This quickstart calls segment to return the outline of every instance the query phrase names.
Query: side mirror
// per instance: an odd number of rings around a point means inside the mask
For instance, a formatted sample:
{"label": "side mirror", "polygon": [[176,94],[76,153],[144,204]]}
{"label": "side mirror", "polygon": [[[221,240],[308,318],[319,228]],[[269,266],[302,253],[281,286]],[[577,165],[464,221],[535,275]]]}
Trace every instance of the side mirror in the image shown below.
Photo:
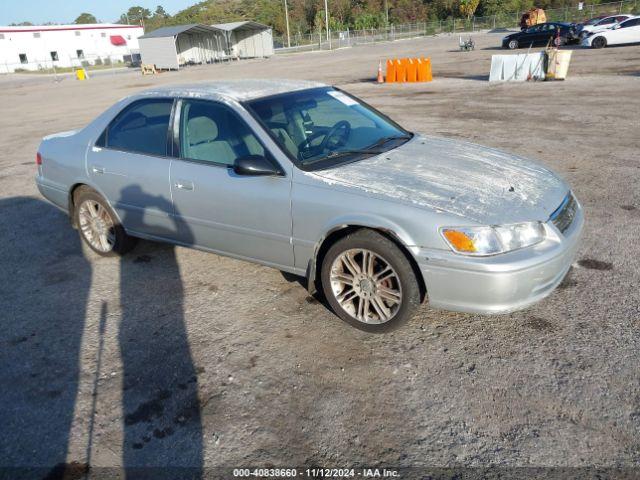
{"label": "side mirror", "polygon": [[250,155],[242,157],[236,159],[233,165],[233,170],[237,175],[248,176],[270,176],[279,175],[280,171],[266,157],[259,155]]}

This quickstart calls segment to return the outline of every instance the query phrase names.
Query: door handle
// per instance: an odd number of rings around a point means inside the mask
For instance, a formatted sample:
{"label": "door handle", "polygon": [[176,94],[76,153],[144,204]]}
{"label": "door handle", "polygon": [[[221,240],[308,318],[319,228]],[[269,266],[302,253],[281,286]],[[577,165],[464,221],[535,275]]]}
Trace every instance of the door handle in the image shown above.
{"label": "door handle", "polygon": [[101,174],[105,173],[105,171],[104,167],[97,166],[93,166],[92,169],[93,173],[97,174]]}
{"label": "door handle", "polygon": [[175,188],[182,190],[189,191],[190,191],[194,190],[194,186],[192,182],[184,180],[179,180],[174,184]]}

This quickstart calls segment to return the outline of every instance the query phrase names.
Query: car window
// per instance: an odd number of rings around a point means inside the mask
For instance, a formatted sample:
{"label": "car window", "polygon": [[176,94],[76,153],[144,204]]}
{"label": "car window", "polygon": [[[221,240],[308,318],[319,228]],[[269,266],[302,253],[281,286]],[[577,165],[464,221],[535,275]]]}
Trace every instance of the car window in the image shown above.
{"label": "car window", "polygon": [[215,102],[195,100],[187,100],[183,102],[180,120],[180,145],[182,158],[204,161],[224,165],[233,165],[236,159],[244,156],[253,155],[266,156],[265,149],[247,124],[235,113],[225,106]]}
{"label": "car window", "polygon": [[135,102],[124,109],[109,125],[101,137],[97,145],[113,149],[158,156],[165,156],[167,152],[167,138],[171,114],[173,99],[154,99]]}
{"label": "car window", "polygon": [[622,23],[620,28],[626,28],[640,25],[640,18],[636,18],[638,19],[632,19]]}
{"label": "car window", "polygon": [[611,24],[616,22],[616,18],[614,17],[610,17],[602,20],[597,24],[600,25],[604,25]]}
{"label": "car window", "polygon": [[527,29],[526,33],[536,33],[540,31],[540,26],[534,26]]}

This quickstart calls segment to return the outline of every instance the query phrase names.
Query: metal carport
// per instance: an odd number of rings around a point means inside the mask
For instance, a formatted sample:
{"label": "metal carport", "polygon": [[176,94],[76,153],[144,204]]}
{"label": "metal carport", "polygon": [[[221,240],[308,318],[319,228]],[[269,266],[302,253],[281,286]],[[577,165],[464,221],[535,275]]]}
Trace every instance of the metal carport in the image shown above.
{"label": "metal carport", "polygon": [[176,26],[162,27],[138,38],[139,42],[142,64],[154,65],[159,69],[177,69],[182,65],[211,63],[225,58],[228,48],[226,32],[211,26],[200,24],[189,24]]}
{"label": "metal carport", "polygon": [[245,58],[268,57],[273,55],[273,42],[272,29],[268,26],[257,22],[249,21],[241,21],[229,23],[217,24],[212,26],[225,32],[230,55],[237,58]]}

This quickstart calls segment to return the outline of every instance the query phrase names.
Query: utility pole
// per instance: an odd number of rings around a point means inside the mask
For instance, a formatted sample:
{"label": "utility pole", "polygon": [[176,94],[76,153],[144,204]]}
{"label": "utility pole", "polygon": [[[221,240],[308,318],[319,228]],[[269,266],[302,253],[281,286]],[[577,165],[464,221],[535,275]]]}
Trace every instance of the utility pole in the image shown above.
{"label": "utility pole", "polygon": [[[326,30],[326,34],[327,42],[330,42],[329,20],[328,4],[328,0],[324,0],[325,8],[325,18]],[[331,48],[330,46],[329,44],[329,48]]]}
{"label": "utility pole", "polygon": [[389,17],[388,4],[388,0],[384,0],[384,8],[385,12],[386,24],[388,27],[389,23]]}
{"label": "utility pole", "polygon": [[289,24],[288,11],[287,0],[284,0],[285,18],[286,22],[287,40],[287,44],[289,48],[291,47],[290,36]]}

